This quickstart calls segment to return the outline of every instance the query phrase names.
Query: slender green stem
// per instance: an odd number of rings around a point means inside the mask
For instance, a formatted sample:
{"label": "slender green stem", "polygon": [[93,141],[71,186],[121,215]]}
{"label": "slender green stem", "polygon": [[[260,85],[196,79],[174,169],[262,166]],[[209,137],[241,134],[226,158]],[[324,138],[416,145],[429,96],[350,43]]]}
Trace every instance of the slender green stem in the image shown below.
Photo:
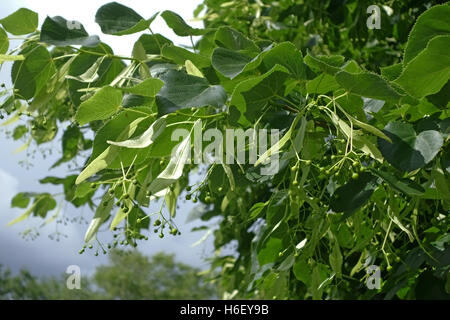
{"label": "slender green stem", "polygon": [[104,54],[99,52],[95,52],[83,49],[72,47],[74,49],[78,51],[79,52],[93,55],[100,56],[105,56],[108,58],[124,60],[126,60],[136,61],[141,62],[137,59],[132,57],[121,56],[110,54]]}

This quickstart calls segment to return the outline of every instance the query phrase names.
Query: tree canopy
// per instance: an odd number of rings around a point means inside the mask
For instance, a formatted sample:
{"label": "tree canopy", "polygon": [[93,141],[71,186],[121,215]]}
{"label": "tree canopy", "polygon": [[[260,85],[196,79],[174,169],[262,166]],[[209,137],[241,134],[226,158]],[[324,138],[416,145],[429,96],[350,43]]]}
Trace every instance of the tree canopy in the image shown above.
{"label": "tree canopy", "polygon": [[[88,34],[80,22],[49,16],[39,28],[36,13],[23,8],[0,21],[0,63],[12,62],[12,88],[5,88],[0,109],[8,125],[14,125],[11,138],[25,140],[24,150],[43,145],[61,136],[61,158],[51,167],[82,162],[73,173],[64,177],[46,176],[39,182],[63,187],[64,200],[49,193],[21,192],[12,199],[12,205],[26,211],[10,223],[15,224],[33,215],[48,219],[60,200],[78,207],[90,207],[94,213],[85,237],[86,245],[102,238],[96,234],[101,225],[109,227],[116,239],[105,247],[146,245],[142,240],[179,234],[185,227],[174,224],[177,206],[181,194],[199,206],[191,217],[206,221],[219,216],[220,224],[210,229],[214,236],[215,256],[211,257],[211,276],[220,280],[226,298],[302,299],[449,299],[450,287],[449,206],[450,202],[449,93],[450,65],[450,5],[436,1],[379,1],[380,29],[369,29],[370,1],[342,0],[206,0],[193,13],[204,22],[204,28],[194,28],[171,10],[144,16],[116,2],[103,5],[94,16],[104,34],[120,36],[143,32],[128,56],[119,56],[98,36]],[[152,33],[151,24],[159,14],[178,37],[201,37],[191,48],[176,45],[164,35]],[[216,156],[214,162],[195,161],[198,154],[190,152],[191,145],[203,155],[235,141],[226,134],[229,130],[241,136],[253,132],[229,154]],[[368,266],[379,267],[380,288],[370,290],[365,284],[371,277]],[[281,139],[263,149],[261,134],[278,130]],[[9,50],[9,34],[23,36],[24,41],[18,48]],[[201,181],[189,181],[189,173],[206,166],[206,174]],[[148,209],[150,201],[162,203],[157,213]],[[236,253],[227,255],[220,252],[232,244]],[[212,134],[197,142],[196,132]],[[255,145],[259,146],[254,163],[250,161]],[[236,161],[240,153],[247,155],[243,163]],[[276,163],[276,170],[266,170],[268,165]]]}
{"label": "tree canopy", "polygon": [[81,274],[81,284],[79,289],[71,289],[66,286],[69,274],[63,274],[58,277],[45,277],[37,278],[24,268],[16,275],[12,275],[11,270],[0,268],[0,299],[49,300],[80,300],[93,299],[152,300],[163,299],[167,300],[194,299],[212,299],[217,297],[218,289],[215,285],[204,283],[205,277],[199,276],[200,270],[174,260],[174,256],[160,252],[150,257],[145,256],[135,250],[121,250],[115,249],[109,255],[110,263],[98,266],[93,275],[87,275]]}

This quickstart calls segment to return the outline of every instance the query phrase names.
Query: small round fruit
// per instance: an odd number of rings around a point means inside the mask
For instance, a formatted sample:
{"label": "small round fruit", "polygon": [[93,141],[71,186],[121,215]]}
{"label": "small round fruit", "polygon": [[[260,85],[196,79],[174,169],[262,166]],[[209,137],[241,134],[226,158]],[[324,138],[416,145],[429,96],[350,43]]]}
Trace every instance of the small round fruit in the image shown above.
{"label": "small round fruit", "polygon": [[355,172],[355,173],[352,174],[352,179],[357,179],[359,176],[359,174]]}

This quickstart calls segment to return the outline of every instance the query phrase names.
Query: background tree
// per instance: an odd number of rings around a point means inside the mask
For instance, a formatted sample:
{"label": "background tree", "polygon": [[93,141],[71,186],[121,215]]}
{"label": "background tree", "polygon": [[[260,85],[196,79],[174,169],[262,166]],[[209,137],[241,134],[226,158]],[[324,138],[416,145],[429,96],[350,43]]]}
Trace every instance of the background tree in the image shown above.
{"label": "background tree", "polygon": [[[160,15],[178,36],[202,36],[189,50],[150,30],[153,17],[145,18],[133,10],[116,3],[105,4],[95,13],[103,33],[121,36],[144,31],[128,57],[117,56],[98,37],[88,35],[84,28],[70,29],[63,17],[46,18],[39,31],[35,14],[23,9],[0,21],[7,33],[26,36],[20,48],[1,56],[2,61],[13,60],[12,75],[13,88],[5,90],[3,108],[9,122],[22,121],[14,130],[13,139],[27,138],[26,146],[40,145],[54,139],[58,130],[63,129],[62,157],[54,166],[81,158],[86,164],[68,177],[45,177],[41,182],[64,186],[64,199],[77,207],[90,206],[95,212],[84,239],[90,244],[102,224],[107,224],[117,239],[108,245],[116,248],[120,243],[135,246],[151,234],[176,236],[180,232],[173,220],[179,195],[186,190],[186,200],[203,203],[198,215],[204,221],[220,216],[220,222],[214,233],[217,255],[212,260],[211,275],[220,278],[226,297],[294,299],[401,298],[448,298],[450,290],[449,205],[449,54],[449,5],[436,2],[384,1],[380,4],[382,29],[369,30],[366,26],[368,1],[345,0],[307,1],[207,0],[195,11],[205,22],[205,29],[192,28],[175,12],[165,11]],[[281,129],[283,137],[268,153],[259,152],[257,163],[229,164],[222,159],[208,167],[203,181],[188,181],[188,174],[199,166],[185,163],[195,126],[205,129]],[[57,206],[53,194],[19,193],[12,201],[13,206],[28,209],[11,224],[33,215],[44,218]],[[384,274],[380,290],[367,290],[367,265],[378,265]],[[270,175],[261,175],[260,166],[275,153],[280,154],[280,170]],[[190,134],[181,141],[171,141],[172,131],[184,128]],[[236,254],[224,256],[219,251],[232,243],[236,245]],[[159,199],[162,205],[157,213],[148,211],[149,202]],[[8,36],[3,32],[1,50],[8,52]],[[255,141],[248,141],[243,149],[248,150]],[[85,138],[93,132],[95,140]],[[88,161],[82,156],[90,152]]]}
{"label": "background tree", "polygon": [[200,270],[174,260],[174,256],[162,253],[158,253],[151,257],[145,256],[135,250],[130,251],[114,250],[110,253],[110,264],[98,266],[91,277],[81,276],[81,290],[70,290],[66,288],[67,273],[57,277],[48,277],[38,278],[32,275],[26,270],[21,270],[18,275],[13,276],[9,270],[0,268],[0,299],[6,299],[49,300],[86,299],[154,300],[159,299],[210,299],[217,298],[218,290],[212,283],[206,283],[206,277],[199,275]]}

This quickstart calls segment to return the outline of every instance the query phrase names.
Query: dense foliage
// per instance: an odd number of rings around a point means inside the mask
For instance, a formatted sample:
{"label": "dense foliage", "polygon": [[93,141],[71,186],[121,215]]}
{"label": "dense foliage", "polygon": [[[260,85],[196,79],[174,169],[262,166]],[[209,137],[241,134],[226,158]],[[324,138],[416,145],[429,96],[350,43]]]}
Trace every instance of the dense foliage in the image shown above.
{"label": "dense foliage", "polygon": [[[175,12],[165,11],[159,14],[178,36],[202,36],[191,48],[178,47],[162,35],[153,33],[150,26],[157,14],[147,19],[131,9],[114,2],[101,6],[95,17],[103,33],[121,36],[144,31],[128,57],[117,56],[99,37],[88,35],[80,23],[47,16],[39,31],[36,14],[24,8],[0,21],[0,60],[14,60],[11,75],[14,88],[4,90],[5,99],[0,109],[8,116],[7,123],[20,122],[13,130],[13,139],[25,139],[28,149],[51,141],[62,131],[62,158],[52,166],[88,159],[72,176],[42,178],[41,183],[63,185],[65,200],[77,207],[89,206],[96,211],[86,234],[86,243],[93,241],[100,226],[106,224],[117,237],[110,247],[123,243],[135,246],[154,232],[163,237],[166,232],[176,236],[183,227],[173,223],[180,194],[185,190],[187,199],[200,204],[194,215],[204,221],[220,216],[220,224],[212,229],[217,255],[212,258],[210,276],[223,284],[226,298],[311,299],[377,298],[381,299],[450,298],[450,216],[449,82],[450,76],[450,5],[411,1],[381,1],[381,29],[367,28],[369,2],[352,0],[233,0],[206,0],[194,13],[204,21],[204,29],[192,28]],[[228,129],[282,129],[282,138],[266,152],[259,150],[257,163],[229,163],[222,158],[207,166],[204,180],[189,182],[189,173],[206,165],[184,161],[195,156],[187,151],[199,126],[203,131],[214,128],[223,133]],[[13,224],[33,215],[45,218],[57,203],[50,193],[19,193],[12,201],[13,206],[28,209]],[[381,288],[370,290],[366,285],[368,265],[377,265],[381,271]],[[260,172],[265,162],[278,154],[280,169],[269,176]],[[20,48],[8,52],[7,33],[26,36]],[[180,142],[171,140],[172,133],[183,127],[189,134]],[[160,211],[148,212],[149,201],[161,200]],[[257,139],[249,138],[241,149],[250,152]],[[222,256],[220,250],[234,244],[235,254]],[[208,141],[201,144],[202,150],[210,150]],[[94,140],[87,139],[94,132]]]}
{"label": "dense foliage", "polygon": [[127,299],[134,300],[151,299],[211,299],[217,296],[217,289],[210,284],[204,284],[203,277],[199,276],[200,270],[176,261],[173,256],[162,253],[158,253],[150,258],[143,255],[136,251],[125,251],[116,249],[111,252],[109,264],[98,266],[93,275],[81,274],[80,289],[69,289],[66,284],[71,274],[64,274],[58,277],[36,277],[23,268],[17,275],[13,275],[10,270],[0,267],[0,299],[50,300],[109,299]]}

